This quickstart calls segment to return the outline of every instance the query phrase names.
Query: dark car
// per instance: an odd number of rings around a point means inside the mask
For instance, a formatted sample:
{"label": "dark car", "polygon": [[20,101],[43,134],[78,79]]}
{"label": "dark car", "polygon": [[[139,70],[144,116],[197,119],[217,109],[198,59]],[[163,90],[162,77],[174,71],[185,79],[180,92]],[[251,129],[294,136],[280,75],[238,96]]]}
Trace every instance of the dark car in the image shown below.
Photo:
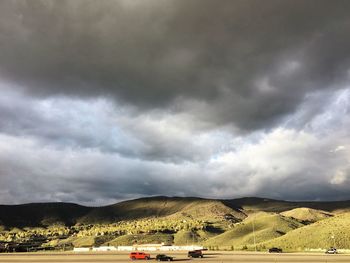
{"label": "dark car", "polygon": [[282,249],[280,248],[274,247],[272,248],[271,248],[267,251],[270,253],[282,253]]}
{"label": "dark car", "polygon": [[325,253],[328,254],[337,254],[338,253],[336,248],[332,247],[328,249]]}
{"label": "dark car", "polygon": [[168,256],[164,254],[159,254],[156,256],[156,260],[159,261],[173,261],[173,257]]}
{"label": "dark car", "polygon": [[194,251],[189,251],[188,253],[188,257],[197,258],[203,258],[202,250],[192,250]]}

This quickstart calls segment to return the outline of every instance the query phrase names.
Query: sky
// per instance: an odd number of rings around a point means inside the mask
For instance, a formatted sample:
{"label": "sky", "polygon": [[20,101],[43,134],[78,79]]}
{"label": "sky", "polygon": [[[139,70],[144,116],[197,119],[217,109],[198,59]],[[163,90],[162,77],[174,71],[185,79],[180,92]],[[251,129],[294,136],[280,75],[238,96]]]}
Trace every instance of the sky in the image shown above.
{"label": "sky", "polygon": [[102,0],[10,1],[0,1],[0,204],[13,204],[36,202],[73,202],[86,205],[104,205],[123,200],[147,196],[193,196],[209,198],[235,198],[253,196],[290,200],[350,200],[350,0],[329,1],[317,0],[300,1],[288,0]]}

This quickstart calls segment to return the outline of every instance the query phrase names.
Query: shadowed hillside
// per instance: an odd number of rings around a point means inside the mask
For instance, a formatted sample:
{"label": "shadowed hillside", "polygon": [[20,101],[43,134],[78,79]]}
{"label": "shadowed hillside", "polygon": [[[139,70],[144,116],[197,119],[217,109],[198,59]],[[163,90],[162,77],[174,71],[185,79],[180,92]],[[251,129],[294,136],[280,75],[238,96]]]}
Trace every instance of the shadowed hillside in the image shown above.
{"label": "shadowed hillside", "polygon": [[148,218],[154,218],[167,217],[170,219],[190,218],[199,220],[223,218],[225,214],[229,214],[233,217],[239,220],[245,217],[244,213],[241,212],[226,206],[219,200],[213,200],[197,198],[164,197],[163,197],[156,197],[152,198],[144,198],[133,200],[123,202],[108,206],[91,209],[88,213],[79,219],[79,222],[84,223],[110,223],[123,220],[134,220]]}
{"label": "shadowed hillside", "polygon": [[93,208],[85,207],[80,205],[68,203],[29,203],[31,204],[15,205],[0,205],[0,224],[7,226],[15,226],[19,227],[28,226],[47,226],[56,224],[65,225],[73,225],[77,223],[79,218],[87,214]]}
{"label": "shadowed hillside", "polygon": [[0,221],[2,225],[22,227],[27,226],[45,226],[57,224],[69,225],[80,224],[107,224],[124,220],[134,220],[148,218],[152,218],[167,217],[175,219],[183,218],[202,219],[221,219],[227,214],[237,221],[245,217],[244,213],[226,206],[219,200],[210,200],[197,198],[163,197],[155,197],[151,198],[143,198],[122,202],[112,205],[101,207],[87,207],[79,205],[66,203],[41,203],[18,205],[0,205]]}

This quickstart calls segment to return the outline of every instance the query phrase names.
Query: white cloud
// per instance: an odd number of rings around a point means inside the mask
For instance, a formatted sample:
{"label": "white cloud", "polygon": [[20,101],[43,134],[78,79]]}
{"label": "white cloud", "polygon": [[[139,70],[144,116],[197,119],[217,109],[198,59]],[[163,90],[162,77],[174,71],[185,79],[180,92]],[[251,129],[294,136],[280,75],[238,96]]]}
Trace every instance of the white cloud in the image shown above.
{"label": "white cloud", "polygon": [[339,185],[344,183],[345,181],[346,183],[347,177],[346,172],[341,170],[337,170],[339,171],[336,171],[335,175],[331,178],[330,183],[335,185]]}
{"label": "white cloud", "polygon": [[336,147],[333,151],[333,152],[337,153],[335,152],[343,151],[347,148],[346,147],[342,145],[340,145]]}

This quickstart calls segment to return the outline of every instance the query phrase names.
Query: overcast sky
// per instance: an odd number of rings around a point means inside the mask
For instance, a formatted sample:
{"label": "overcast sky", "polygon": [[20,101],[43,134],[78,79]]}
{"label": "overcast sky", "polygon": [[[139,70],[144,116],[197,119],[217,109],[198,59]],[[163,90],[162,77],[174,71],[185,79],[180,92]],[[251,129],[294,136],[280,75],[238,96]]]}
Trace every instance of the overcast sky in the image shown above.
{"label": "overcast sky", "polygon": [[157,195],[226,198],[257,196],[293,200],[350,200],[350,1],[295,0],[125,0],[15,1],[0,1],[0,203],[7,204],[54,201],[74,202],[89,205],[102,205],[136,197]]}

